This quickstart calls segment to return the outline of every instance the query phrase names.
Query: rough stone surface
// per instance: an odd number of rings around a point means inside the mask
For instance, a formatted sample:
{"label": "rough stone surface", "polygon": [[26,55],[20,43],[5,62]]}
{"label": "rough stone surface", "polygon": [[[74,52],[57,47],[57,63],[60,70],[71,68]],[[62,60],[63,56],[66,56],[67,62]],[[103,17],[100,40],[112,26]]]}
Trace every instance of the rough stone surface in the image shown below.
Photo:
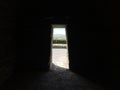
{"label": "rough stone surface", "polygon": [[51,70],[48,72],[26,72],[18,73],[17,76],[10,80],[9,80],[7,84],[3,86],[0,90],[104,90],[101,87],[95,84],[88,80],[83,77],[76,74],[67,69],[59,67],[53,64]]}

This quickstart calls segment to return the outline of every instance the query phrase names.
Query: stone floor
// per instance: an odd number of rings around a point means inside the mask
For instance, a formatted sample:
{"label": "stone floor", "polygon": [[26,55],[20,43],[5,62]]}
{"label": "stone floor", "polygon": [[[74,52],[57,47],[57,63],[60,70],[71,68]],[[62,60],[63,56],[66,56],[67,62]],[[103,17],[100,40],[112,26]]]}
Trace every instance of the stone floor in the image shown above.
{"label": "stone floor", "polygon": [[19,73],[14,77],[9,80],[8,81],[4,86],[0,88],[0,90],[104,90],[101,87],[94,83],[77,74],[70,71],[70,70],[63,68],[62,68],[53,64],[51,70],[48,72],[25,72]]}
{"label": "stone floor", "polygon": [[[67,68],[65,67],[68,67],[68,62],[60,63],[59,62],[64,59],[64,61],[66,56],[63,56],[65,55],[66,51],[62,50],[64,49],[59,50],[53,49],[54,53],[56,53],[56,55],[54,55],[53,62],[51,69],[49,72],[33,72],[35,71],[27,72],[20,72],[18,73],[14,76],[9,79],[6,84],[3,85],[0,89],[1,90],[103,90],[103,88],[100,88],[102,87],[98,85],[77,74],[71,71]],[[59,61],[55,62],[54,61],[56,60],[55,59]],[[62,66],[57,66],[60,64]],[[59,55],[64,55],[62,56],[61,56]],[[61,52],[58,52],[59,51]]]}
{"label": "stone floor", "polygon": [[53,64],[54,64],[61,67],[68,69],[69,67],[68,56],[67,49],[63,48],[53,48],[52,51],[52,60]]}

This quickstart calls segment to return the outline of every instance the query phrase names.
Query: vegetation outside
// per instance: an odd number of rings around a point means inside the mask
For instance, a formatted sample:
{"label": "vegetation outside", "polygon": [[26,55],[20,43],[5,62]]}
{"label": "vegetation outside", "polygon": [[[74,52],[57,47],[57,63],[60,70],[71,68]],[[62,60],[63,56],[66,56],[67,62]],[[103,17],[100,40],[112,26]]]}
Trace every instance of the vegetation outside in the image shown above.
{"label": "vegetation outside", "polygon": [[67,47],[67,43],[66,38],[54,38],[53,41],[53,48],[66,48]]}
{"label": "vegetation outside", "polygon": [[53,39],[53,44],[66,44],[67,42],[65,38],[57,38]]}

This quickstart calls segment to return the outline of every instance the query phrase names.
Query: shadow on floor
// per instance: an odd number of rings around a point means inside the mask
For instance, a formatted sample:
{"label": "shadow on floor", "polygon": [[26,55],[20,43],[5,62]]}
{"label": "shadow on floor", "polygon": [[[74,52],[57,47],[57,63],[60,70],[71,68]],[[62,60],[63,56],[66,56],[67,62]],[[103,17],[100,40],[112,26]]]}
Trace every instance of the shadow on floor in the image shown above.
{"label": "shadow on floor", "polygon": [[99,86],[97,85],[92,82],[87,80],[83,77],[76,74],[67,69],[63,68],[60,67],[53,64],[52,65],[51,70],[47,72],[33,72],[35,71],[29,72],[20,72],[16,74],[17,75],[9,79],[7,83],[2,86],[0,90],[104,90]]}

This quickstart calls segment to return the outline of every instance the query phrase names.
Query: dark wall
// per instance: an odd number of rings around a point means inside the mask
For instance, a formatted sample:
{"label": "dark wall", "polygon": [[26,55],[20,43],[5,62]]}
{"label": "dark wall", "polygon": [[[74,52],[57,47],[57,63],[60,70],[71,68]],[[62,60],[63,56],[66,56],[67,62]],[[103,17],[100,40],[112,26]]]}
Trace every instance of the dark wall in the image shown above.
{"label": "dark wall", "polygon": [[0,85],[2,84],[13,74],[14,70],[14,65],[16,57],[15,46],[16,39],[15,38],[16,23],[15,8],[14,10],[15,4],[13,0],[10,0],[12,1],[8,3],[10,4],[9,6],[7,1],[2,1],[4,0],[0,1],[0,7],[1,5],[0,14]]}
{"label": "dark wall", "polygon": [[81,10],[82,15],[81,13],[80,17],[76,17],[70,20],[67,28],[68,32],[69,49],[70,69],[75,72],[79,73],[79,74],[84,76],[91,80],[92,80],[102,85],[102,86],[106,86],[111,88],[119,88],[119,83],[120,77],[119,79],[120,71],[120,64],[119,59],[120,53],[119,55],[120,44],[119,42],[120,38],[119,36],[120,32],[116,30],[119,30],[119,21],[117,20],[120,20],[117,12],[118,8],[118,7],[113,5],[115,4],[111,2],[101,2],[103,3],[96,2],[95,4],[96,6],[93,5],[84,9],[86,12],[85,12]]}
{"label": "dark wall", "polygon": [[27,16],[30,14],[28,13],[24,15],[22,19],[20,18],[19,17],[18,22],[20,21],[22,24],[19,23],[19,27],[21,28],[18,29],[17,36],[18,34],[17,39],[18,39],[17,42],[17,72],[18,70],[23,71],[37,71],[35,70],[39,71],[42,70],[44,71],[49,69],[50,57],[50,47],[51,39],[50,41],[51,26],[46,23],[48,21],[44,21],[46,20],[40,18],[40,16],[36,16],[32,15],[33,16]]}
{"label": "dark wall", "polygon": [[[86,22],[85,26],[81,23],[72,23],[72,25],[68,25],[68,29],[67,27],[68,32],[69,50],[70,68],[71,70],[76,72],[90,79],[91,80],[96,81],[100,83],[100,82],[106,84],[111,84],[112,82],[112,78],[111,80],[112,74],[111,76],[112,68],[112,62],[111,64],[112,56],[112,32],[106,31],[109,28],[105,28],[104,25],[105,24],[88,24],[88,22]],[[103,30],[105,31],[102,31]]]}

